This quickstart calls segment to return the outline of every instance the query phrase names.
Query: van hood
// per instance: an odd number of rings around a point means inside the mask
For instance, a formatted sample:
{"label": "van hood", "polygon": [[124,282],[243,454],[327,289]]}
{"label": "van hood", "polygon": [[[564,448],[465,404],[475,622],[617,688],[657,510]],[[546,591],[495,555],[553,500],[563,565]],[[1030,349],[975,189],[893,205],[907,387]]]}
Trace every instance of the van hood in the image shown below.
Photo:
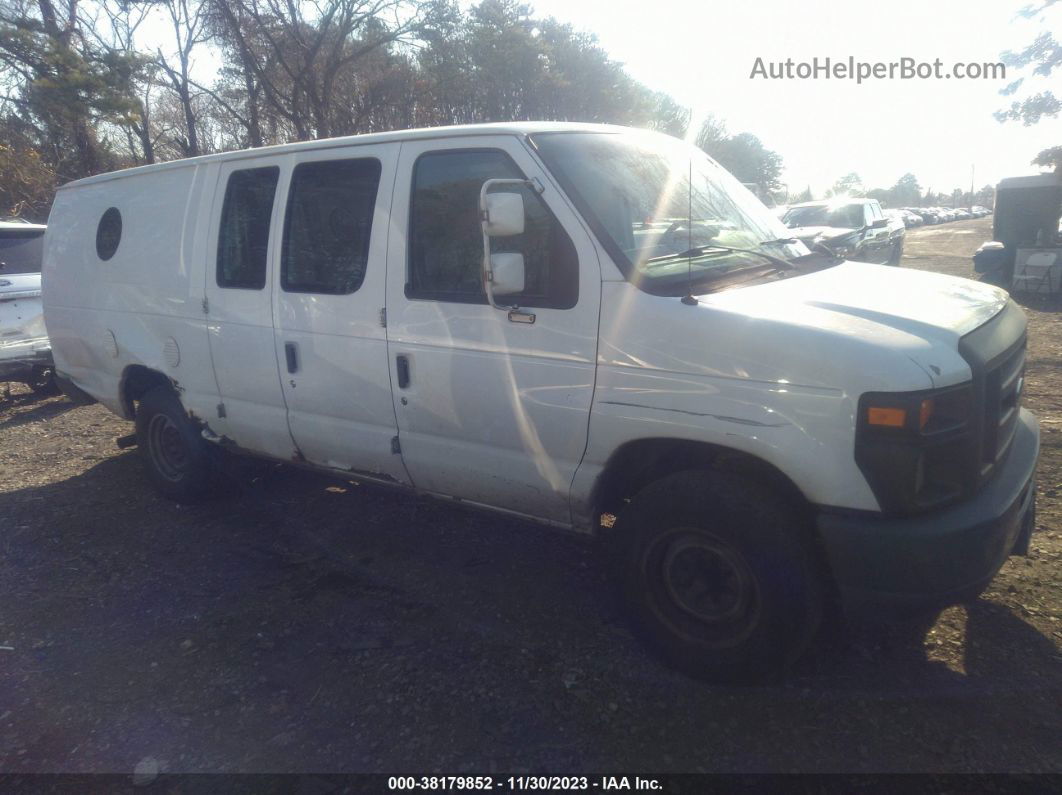
{"label": "van hood", "polygon": [[868,323],[922,337],[933,337],[955,342],[996,315],[1007,304],[1008,294],[1001,289],[975,281],[931,272],[845,261],[838,266],[802,276],[795,276],[756,286],[732,290],[700,297],[701,302],[801,324],[817,324],[829,319],[829,325],[851,323],[866,332]]}
{"label": "van hood", "polygon": [[[690,395],[701,394],[693,385],[704,384],[736,401],[730,416],[756,416],[749,406],[762,405],[764,392],[794,395],[832,395],[854,411],[854,398],[872,391],[906,391],[948,387],[970,379],[970,365],[959,352],[960,338],[987,322],[1007,306],[1007,293],[974,281],[932,273],[848,261],[826,270],[699,296],[691,307],[676,298],[650,295],[620,282],[604,295],[599,356],[605,366],[628,367],[647,374],[644,388],[648,394],[661,372],[690,385]],[[697,412],[692,396],[685,408]]]}
{"label": "van hood", "polygon": [[[773,337],[780,359],[802,360],[805,371],[821,370],[824,379],[835,380],[825,373],[836,368],[875,371],[886,366],[886,360],[900,357],[917,365],[928,386],[943,387],[969,379],[969,367],[958,351],[960,338],[989,321],[1006,306],[1009,298],[1005,291],[976,281],[929,272],[845,261],[838,266],[810,274],[779,279],[769,283],[700,296],[700,308],[742,316]],[[812,361],[816,358],[835,358],[834,364]]]}

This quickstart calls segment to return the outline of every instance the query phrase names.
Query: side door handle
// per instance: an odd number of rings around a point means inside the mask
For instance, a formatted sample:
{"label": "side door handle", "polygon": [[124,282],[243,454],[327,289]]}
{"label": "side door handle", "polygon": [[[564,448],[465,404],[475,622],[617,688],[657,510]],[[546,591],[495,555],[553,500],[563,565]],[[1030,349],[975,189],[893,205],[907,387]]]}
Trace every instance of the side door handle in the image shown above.
{"label": "side door handle", "polygon": [[294,373],[298,371],[298,353],[297,344],[293,342],[285,342],[285,354],[288,373]]}
{"label": "side door handle", "polygon": [[398,355],[396,358],[396,366],[398,385],[399,389],[407,389],[410,383],[410,374],[409,361],[407,355]]}

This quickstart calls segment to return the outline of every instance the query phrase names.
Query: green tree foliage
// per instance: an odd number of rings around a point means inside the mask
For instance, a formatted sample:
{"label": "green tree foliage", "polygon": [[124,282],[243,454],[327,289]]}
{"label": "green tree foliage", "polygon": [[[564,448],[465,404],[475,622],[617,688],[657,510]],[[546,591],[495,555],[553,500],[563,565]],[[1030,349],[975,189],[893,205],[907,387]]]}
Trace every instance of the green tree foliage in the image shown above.
{"label": "green tree foliage", "polygon": [[906,173],[889,189],[886,201],[889,207],[900,207],[917,205],[921,196],[921,187],[916,177],[910,173]]}
{"label": "green tree foliage", "polygon": [[[1024,88],[1028,76],[1038,80],[1049,79],[1057,70],[1062,71],[1062,45],[1051,31],[1043,30],[1032,43],[1017,52],[1009,51],[1003,53],[1001,59],[1009,67],[1026,73],[1009,84],[1000,92],[1007,96],[1014,95]],[[997,111],[994,115],[1000,122],[1021,121],[1024,126],[1031,126],[1046,118],[1057,118],[1062,110],[1062,98],[1049,89],[1037,91],[1012,101],[1009,107]],[[1025,7],[1018,12],[1020,16],[1045,20],[1051,7],[1056,5],[1060,0],[1042,0],[1038,3]],[[1052,147],[1039,153],[1032,163],[1044,167],[1053,167],[1062,172],[1062,158],[1059,154],[1060,147]]]}
{"label": "green tree foliage", "polygon": [[42,221],[46,218],[55,182],[55,172],[43,159],[38,151],[24,141],[18,141],[18,132],[10,129],[10,124],[0,123],[0,215],[21,216],[29,220]]}
{"label": "green tree foliage", "polygon": [[[467,7],[454,0],[0,0],[0,137],[5,147],[0,198],[5,208],[35,209],[58,183],[115,168],[230,149],[410,127],[532,119],[582,121],[640,126],[682,136],[690,122],[690,113],[669,96],[640,84],[601,48],[595,37],[552,18],[541,18],[519,0],[483,0]],[[780,188],[781,158],[748,132],[712,141],[708,151],[743,181],[757,183],[765,193]],[[139,32],[149,17],[165,40],[148,40]],[[220,61],[217,71],[208,78],[195,68],[197,61]]]}
{"label": "green tree foliage", "polygon": [[30,125],[36,151],[52,166],[60,179],[84,176],[113,166],[116,161],[100,142],[97,129],[101,123],[126,123],[135,109],[125,90],[131,73],[137,69],[140,60],[136,53],[99,52],[87,45],[78,15],[78,0],[17,0],[0,5],[0,59],[13,92],[9,96],[6,113]]}
{"label": "green tree foliage", "polygon": [[862,197],[865,193],[865,189],[861,178],[857,173],[852,172],[838,179],[826,194],[829,196],[845,196]]}
{"label": "green tree foliage", "polygon": [[1055,146],[1042,151],[1030,162],[1034,165],[1049,169],[1052,168],[1058,172],[1062,172],[1062,146]]}
{"label": "green tree foliage", "polygon": [[712,157],[735,176],[740,182],[756,185],[760,196],[766,196],[778,192],[783,186],[781,179],[783,164],[780,154],[766,148],[757,136],[746,132],[731,136],[727,131],[725,123],[712,115],[703,122],[695,141],[696,145]]}
{"label": "green tree foliage", "polygon": [[[1025,73],[1002,89],[1002,95],[1013,95],[1025,87],[1028,77],[1049,79],[1054,70],[1062,68],[1062,46],[1050,31],[1044,29],[1034,41],[1021,50],[1004,52],[1000,58],[1007,66]],[[999,121],[1017,120],[1028,126],[1036,123],[1045,117],[1057,117],[1062,108],[1062,97],[1056,96],[1052,90],[1043,90],[1013,101],[1010,106],[994,113]],[[1047,12],[1060,0],[1040,0],[1040,2],[1022,8],[1017,15],[1030,19],[1039,18],[1046,22]]]}

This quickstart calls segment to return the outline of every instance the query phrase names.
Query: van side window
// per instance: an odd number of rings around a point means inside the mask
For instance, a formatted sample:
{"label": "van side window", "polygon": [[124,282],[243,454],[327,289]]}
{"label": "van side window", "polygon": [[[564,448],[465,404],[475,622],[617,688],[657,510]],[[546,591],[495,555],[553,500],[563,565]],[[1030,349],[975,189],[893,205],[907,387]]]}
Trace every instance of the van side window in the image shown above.
{"label": "van side window", "polygon": [[[500,150],[457,150],[421,155],[414,168],[410,217],[410,247],[408,297],[468,303],[486,303],[481,277],[483,250],[479,213],[479,194],[484,180],[499,178],[526,178],[512,160]],[[526,214],[524,234],[492,240],[492,252],[521,252],[525,260],[525,292],[506,297],[504,301],[530,307],[572,308],[578,299],[578,258],[573,242],[534,190],[506,187],[507,191],[519,190],[523,196]]]}
{"label": "van side window", "polygon": [[268,243],[271,217],[279,170],[277,166],[233,171],[228,178],[219,230],[216,275],[218,287],[226,288],[261,289],[265,286]]}
{"label": "van side window", "polygon": [[364,278],[368,256],[372,223],[381,171],[379,160],[366,158],[301,163],[294,170],[286,213],[280,283],[285,291],[333,294],[351,294],[360,287]]}

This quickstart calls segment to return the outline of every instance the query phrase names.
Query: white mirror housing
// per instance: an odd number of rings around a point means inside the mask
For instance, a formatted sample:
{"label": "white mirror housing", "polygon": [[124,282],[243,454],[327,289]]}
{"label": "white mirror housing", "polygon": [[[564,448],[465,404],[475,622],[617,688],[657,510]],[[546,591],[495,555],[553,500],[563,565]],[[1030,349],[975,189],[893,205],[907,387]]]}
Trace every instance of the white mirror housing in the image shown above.
{"label": "white mirror housing", "polygon": [[523,234],[525,226],[525,218],[523,198],[520,193],[496,192],[483,195],[483,231],[489,237],[502,237]]}
{"label": "white mirror housing", "polygon": [[509,295],[523,292],[525,288],[525,277],[524,258],[521,253],[510,252],[508,253],[496,253],[490,256],[491,274],[490,280],[492,292],[497,295]]}

